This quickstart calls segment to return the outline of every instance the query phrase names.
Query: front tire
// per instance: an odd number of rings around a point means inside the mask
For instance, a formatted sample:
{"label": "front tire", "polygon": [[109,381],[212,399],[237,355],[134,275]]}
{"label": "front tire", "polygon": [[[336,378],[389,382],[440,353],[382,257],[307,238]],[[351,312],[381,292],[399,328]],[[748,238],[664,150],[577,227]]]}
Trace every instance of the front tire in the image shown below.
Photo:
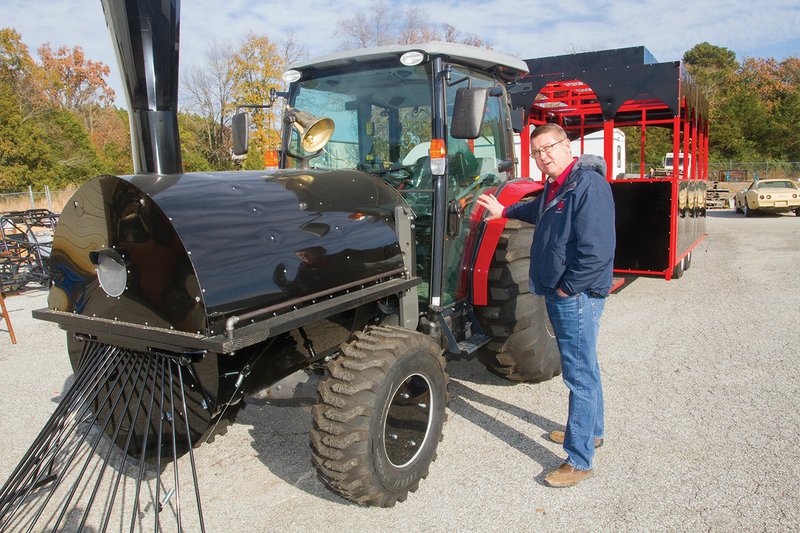
{"label": "front tire", "polygon": [[441,348],[432,338],[417,332],[397,327],[373,327],[356,335],[356,340],[344,346],[342,354],[328,365],[330,376],[319,384],[320,402],[312,410],[314,424],[311,432],[312,460],[323,482],[344,498],[363,505],[390,507],[418,488],[419,481],[427,476],[430,463],[435,459],[437,446],[442,437],[447,399],[447,376]]}
{"label": "front tire", "polygon": [[543,382],[561,374],[560,355],[543,297],[529,292],[529,275],[530,251],[533,229],[532,225],[516,220],[508,220],[489,270],[488,306],[475,308],[484,331],[494,339],[479,352],[479,359],[490,371],[512,381]]}

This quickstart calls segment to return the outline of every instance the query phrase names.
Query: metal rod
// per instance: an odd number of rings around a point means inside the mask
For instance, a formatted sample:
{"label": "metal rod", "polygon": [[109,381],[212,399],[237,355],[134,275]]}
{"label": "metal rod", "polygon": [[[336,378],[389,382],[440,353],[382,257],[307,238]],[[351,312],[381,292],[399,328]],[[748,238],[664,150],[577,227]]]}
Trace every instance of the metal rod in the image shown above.
{"label": "metal rod", "polygon": [[[153,358],[143,359],[143,367],[147,367],[141,382],[141,386],[136,393],[139,400],[136,405],[136,410],[132,417],[130,425],[131,429],[128,434],[122,456],[122,462],[118,470],[108,502],[114,502],[119,485],[126,465],[131,442],[135,433],[134,429],[143,404],[145,392],[153,364]],[[112,506],[109,504],[100,526],[100,531],[106,531],[111,516]]]}
{"label": "metal rod", "polygon": [[[429,307],[435,310],[440,310],[443,287],[444,244],[446,237],[447,173],[449,169],[445,168],[445,174],[433,175],[433,218],[431,262],[429,288]],[[445,92],[443,85],[444,68],[442,59],[438,56],[432,60],[433,84],[433,110],[432,139],[446,139],[445,118],[444,114],[446,109]]]}
{"label": "metal rod", "polygon": [[[61,521],[64,517],[69,506],[91,461],[87,460],[84,464],[72,486],[53,529],[56,530]],[[90,454],[94,454],[101,440],[100,432],[105,432],[106,428],[113,417],[114,412],[124,392],[125,384],[119,387],[107,416],[104,421],[96,439],[91,447]],[[131,364],[129,357],[125,361],[123,369],[117,375],[117,379],[112,383],[121,383],[123,373]],[[127,378],[124,380],[126,385],[130,379],[132,369],[127,371]],[[93,425],[103,408],[98,407]],[[107,397],[113,393],[114,389],[111,386]],[[80,447],[76,445],[75,455]],[[101,405],[107,405],[106,401]],[[88,435],[88,430],[85,435]],[[68,471],[65,468],[64,472]]]}
{"label": "metal rod", "polygon": [[[75,445],[75,448],[69,456],[63,463],[62,470],[57,479],[54,483],[44,502],[40,507],[33,520],[31,527],[36,523],[52,497],[56,489],[61,483],[69,470],[69,468],[89,433],[87,430],[81,437]],[[73,419],[72,426],[67,435],[68,437],[74,431],[83,420],[84,414],[88,408],[89,404],[96,398],[100,391],[100,387],[94,387],[94,392],[90,395],[91,399],[83,403],[80,414]],[[62,444],[59,444],[53,451],[53,462],[55,458]],[[91,420],[90,426],[95,423],[99,415],[99,408],[97,413]],[[110,389],[100,405],[105,404],[112,391]],[[121,361],[117,360],[112,371],[116,371]],[[64,510],[68,507],[69,499],[64,505]],[[61,515],[64,515],[63,509]]]}
{"label": "metal rod", "polygon": [[[151,464],[146,461],[148,450],[156,445],[155,490],[150,492],[155,509],[169,505],[175,517],[178,532],[184,529],[185,518],[180,484],[181,474],[178,455],[183,452],[183,437],[178,433],[185,429],[200,530],[205,531],[196,465],[192,450],[192,435],[182,366],[190,364],[189,360],[181,361],[158,354],[122,349],[87,340],[77,366],[76,377],[54,414],[0,492],[0,530],[38,531],[43,530],[86,530],[92,525],[99,531],[107,531],[115,514],[119,514],[120,524],[127,521],[126,512],[130,512],[130,530],[136,531],[142,528],[140,509],[142,483]],[[135,477],[133,507],[116,512],[127,498],[116,499],[125,487],[125,467],[138,458],[139,463]],[[163,485],[161,466],[172,461],[174,486]],[[111,475],[107,469],[118,452],[122,454],[117,473]],[[160,513],[154,511],[155,532],[163,529]],[[110,438],[110,447],[100,452],[100,442],[108,443]],[[153,444],[150,434],[158,430],[157,442]],[[145,425],[140,435],[136,428]],[[33,490],[46,485],[42,492]],[[121,431],[129,431],[123,439]]]}
{"label": "metal rod", "polygon": [[[174,488],[176,513],[177,515],[177,527],[178,531],[182,531],[181,522],[180,490],[179,469],[177,450],[177,434],[175,426],[174,392],[173,385],[174,380],[173,369],[173,362],[168,362],[169,370],[170,410],[171,415],[170,422],[172,437],[172,452],[173,456]],[[184,411],[185,416],[188,414]],[[169,497],[166,498],[168,502]]]}
{"label": "metal rod", "polygon": [[151,389],[150,400],[145,420],[149,423],[145,423],[145,432],[143,438],[142,450],[140,454],[139,463],[139,469],[136,480],[132,515],[130,529],[130,533],[134,533],[136,522],[139,512],[139,499],[141,491],[141,484],[145,468],[145,461],[150,430],[150,422],[152,419],[152,411],[155,403],[156,385],[159,369],[157,359],[153,365],[153,377]]}
{"label": "metal rod", "polygon": [[[159,422],[157,440],[156,491],[154,502],[158,502],[160,498],[161,480],[161,456],[164,418],[164,399],[165,377],[165,370],[164,366],[167,360],[161,360],[160,371],[161,380],[159,406]],[[160,526],[160,513],[156,511],[154,514],[154,532],[158,533]]]}
{"label": "metal rod", "polygon": [[239,315],[228,318],[226,322],[226,331],[229,339],[233,340],[233,332],[237,323],[243,320],[247,320],[286,308],[302,304],[322,297],[327,296],[361,285],[367,284],[372,282],[406,272],[406,268],[402,267],[397,269],[352,282],[297,298],[286,301]]}
{"label": "metal rod", "polygon": [[[200,492],[196,470],[196,466],[193,453],[189,423],[187,414],[184,418],[191,469],[193,480],[201,533],[205,533]],[[182,405],[184,413],[188,413],[184,388],[184,383],[182,373],[182,369],[179,365],[178,369],[181,392]]]}
{"label": "metal rod", "polygon": [[[105,471],[110,459],[113,450],[113,446],[109,446],[105,456],[93,490],[87,503],[85,511],[80,524],[77,530],[82,531],[85,525],[103,478]],[[129,357],[136,370],[136,376],[133,380],[134,383],[138,382],[141,375],[143,366],[140,361],[134,361],[134,357]],[[115,443],[122,427],[122,419],[115,429],[110,442]],[[127,412],[134,395],[130,394],[127,398],[123,409],[123,413]],[[125,387],[120,387],[120,394],[124,393]],[[113,416],[113,409],[109,415]],[[129,431],[129,436],[134,432]],[[132,368],[131,374],[134,372]],[[126,449],[123,453],[127,453]]]}
{"label": "metal rod", "polygon": [[[38,474],[40,466],[45,463],[44,459],[50,454],[49,465],[53,465],[56,456],[63,443],[58,441],[65,433],[69,435],[80,422],[85,412],[87,398],[82,396],[84,392],[96,389],[95,396],[99,390],[94,385],[100,378],[104,365],[113,361],[112,352],[106,351],[106,356],[96,374],[93,375],[87,372],[86,376],[90,378],[85,386],[78,387],[73,384],[74,389],[77,393],[75,402],[79,407],[75,409],[64,400],[60,406],[65,404],[65,409],[50,418],[54,424],[48,423],[26,455],[15,470],[17,478],[16,487],[28,485],[21,496],[16,490],[4,499],[9,503],[16,500],[16,504],[9,513],[0,513],[0,518],[6,516],[9,522],[36,485],[35,480]],[[66,430],[66,425],[71,418],[71,427]],[[54,490],[59,482],[57,479],[55,484],[50,490]],[[58,430],[49,429],[54,425],[58,425]],[[81,412],[76,416],[77,409]],[[37,462],[39,466],[34,467]],[[76,380],[76,384],[81,381]],[[55,440],[56,444],[52,445]]]}
{"label": "metal rod", "polygon": [[[63,418],[68,414],[74,397],[79,396],[83,386],[83,381],[90,380],[90,372],[84,372],[79,375],[50,419],[41,431],[23,458],[0,490],[0,519],[4,518],[3,506],[13,501],[16,490],[11,490],[12,486],[18,487],[23,478],[17,477],[21,472],[30,468],[30,464],[39,451],[45,443],[51,441],[57,433],[52,428],[62,425]],[[95,360],[100,364],[101,359],[99,357]]]}

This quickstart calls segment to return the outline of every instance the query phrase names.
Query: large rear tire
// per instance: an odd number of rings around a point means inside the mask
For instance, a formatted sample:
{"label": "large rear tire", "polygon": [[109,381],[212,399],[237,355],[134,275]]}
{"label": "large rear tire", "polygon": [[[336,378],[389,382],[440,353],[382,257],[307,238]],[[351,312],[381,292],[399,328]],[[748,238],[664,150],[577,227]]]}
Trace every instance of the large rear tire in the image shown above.
{"label": "large rear tire", "polygon": [[503,232],[490,267],[489,275],[488,306],[475,308],[484,331],[494,339],[479,352],[479,359],[488,369],[504,378],[514,381],[539,382],[548,380],[561,374],[560,356],[543,297],[529,292],[529,277],[530,249],[534,226],[516,220],[509,220]]}
{"label": "large rear tire", "polygon": [[447,376],[441,348],[433,339],[420,333],[396,327],[373,327],[357,335],[356,340],[344,346],[342,354],[328,365],[330,376],[319,384],[321,400],[313,409],[314,426],[311,431],[312,459],[320,477],[333,491],[354,502],[364,505],[390,507],[418,488],[419,481],[427,476],[430,463],[435,459],[437,446],[442,437],[447,399]]}

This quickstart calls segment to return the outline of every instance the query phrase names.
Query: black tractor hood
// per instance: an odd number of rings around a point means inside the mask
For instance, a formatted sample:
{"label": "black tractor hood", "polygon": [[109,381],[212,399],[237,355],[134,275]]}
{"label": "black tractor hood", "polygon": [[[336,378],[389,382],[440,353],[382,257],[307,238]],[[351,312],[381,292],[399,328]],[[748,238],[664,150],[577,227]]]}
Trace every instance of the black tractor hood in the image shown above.
{"label": "black tractor hood", "polygon": [[[404,264],[394,228],[394,207],[404,203],[397,191],[375,177],[356,171],[285,170],[273,172],[194,173],[166,175],[98,176],[80,188],[65,207],[54,236],[51,268],[53,281],[49,297],[49,310],[98,319],[207,336],[223,335],[227,318],[315,295],[335,292],[338,287],[369,279],[400,276]],[[100,285],[96,271],[103,256],[125,272],[119,294]],[[281,307],[272,316],[288,311]]]}

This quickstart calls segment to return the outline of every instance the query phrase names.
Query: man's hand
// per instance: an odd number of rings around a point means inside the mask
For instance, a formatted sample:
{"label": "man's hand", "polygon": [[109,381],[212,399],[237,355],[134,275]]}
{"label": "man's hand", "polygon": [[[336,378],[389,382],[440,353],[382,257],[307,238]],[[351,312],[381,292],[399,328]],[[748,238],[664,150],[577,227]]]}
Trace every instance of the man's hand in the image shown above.
{"label": "man's hand", "polygon": [[502,218],[504,207],[496,198],[493,194],[483,194],[478,197],[477,203],[486,209],[489,214],[485,219],[487,221]]}

